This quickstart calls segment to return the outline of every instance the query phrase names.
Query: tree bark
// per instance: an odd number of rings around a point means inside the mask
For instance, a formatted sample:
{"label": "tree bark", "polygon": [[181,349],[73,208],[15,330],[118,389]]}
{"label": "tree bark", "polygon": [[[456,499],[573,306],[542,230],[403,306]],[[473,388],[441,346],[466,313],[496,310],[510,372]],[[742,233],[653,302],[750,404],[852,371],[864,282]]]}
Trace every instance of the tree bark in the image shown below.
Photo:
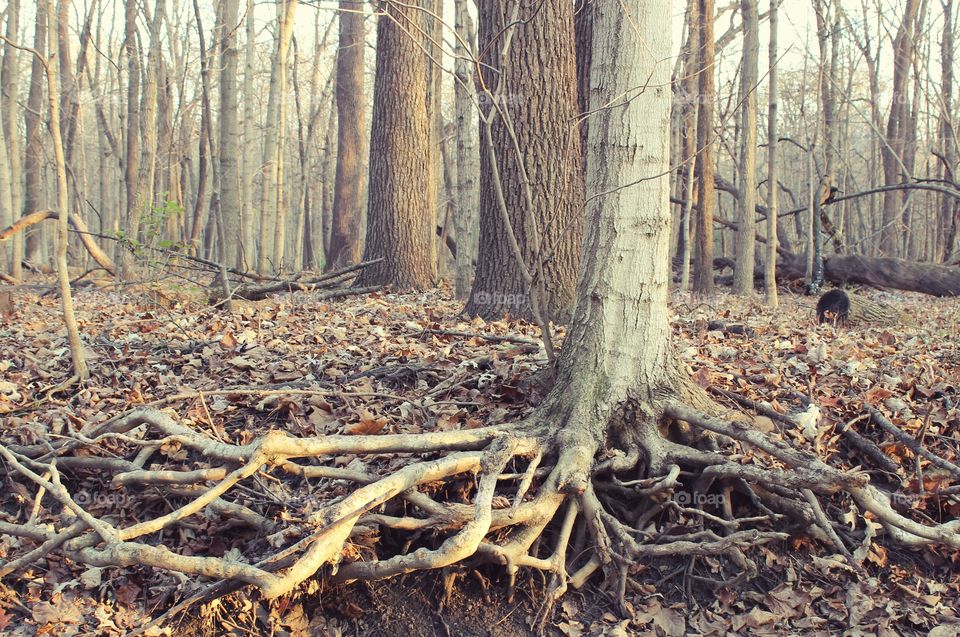
{"label": "tree bark", "polygon": [[432,0],[417,0],[413,3],[401,3],[388,0],[383,6],[383,14],[378,19],[374,107],[371,125],[370,172],[370,189],[368,207],[368,233],[364,261],[383,260],[363,270],[356,285],[392,285],[399,289],[426,289],[435,285],[435,267],[434,214],[425,197],[433,174],[423,166],[429,155],[430,125],[426,85],[431,75],[421,43],[414,39],[422,10],[433,6]]}
{"label": "tree bark", "polygon": [[361,257],[360,230],[364,174],[362,156],[365,121],[364,84],[364,55],[365,43],[363,3],[355,0],[340,0],[339,22],[340,26],[335,89],[338,127],[338,138],[333,211],[330,244],[326,267],[334,269],[357,263]]}
{"label": "tree bark", "polygon": [[[22,163],[20,135],[17,124],[19,89],[19,52],[12,44],[18,38],[20,0],[9,0],[7,7],[6,37],[9,41],[4,44],[3,60],[0,69],[0,110],[2,114],[0,124],[4,129],[7,146],[8,164],[0,164],[0,170],[9,170],[8,175],[10,186],[10,214],[13,218],[23,210]],[[22,279],[22,265],[24,245],[23,236],[18,236],[13,240],[10,255],[11,260],[10,275],[17,280]]]}
{"label": "tree bark", "polygon": [[779,17],[777,0],[772,0],[770,4],[769,27],[770,32],[768,68],[768,129],[767,133],[768,147],[767,170],[768,211],[766,220],[767,236],[764,275],[765,302],[770,308],[778,307],[778,294],[776,278],[776,270],[778,235],[779,202],[778,131],[778,39]]}
{"label": "tree bark", "polygon": [[287,62],[293,30],[295,12],[300,0],[281,0],[278,6],[279,16],[278,24],[279,36],[276,68],[279,75],[279,83],[277,97],[277,124],[276,133],[277,139],[276,160],[276,223],[274,227],[273,248],[274,268],[283,269],[284,258],[286,231],[287,205],[285,198],[285,149],[286,129],[285,125],[287,98]]}
{"label": "tree bark", "polygon": [[240,267],[240,256],[244,238],[242,230],[239,162],[240,158],[240,140],[237,85],[238,67],[239,67],[236,32],[239,18],[239,0],[221,0],[221,17],[219,37],[221,60],[220,87],[220,119],[219,123],[220,143],[219,162],[220,186],[220,207],[226,241],[223,247],[223,264]]}
{"label": "tree bark", "polygon": [[[42,182],[43,146],[40,132],[41,116],[45,78],[43,62],[35,56],[32,60],[30,85],[27,104],[24,115],[26,133],[25,144],[23,214],[28,214],[43,207]],[[44,1],[37,4],[37,11],[35,31],[35,50],[43,56],[46,50],[47,40],[47,22],[46,7],[47,3]],[[25,237],[25,256],[28,261],[36,261],[39,255],[40,239],[38,232],[26,232]]]}
{"label": "tree bark", "polygon": [[698,0],[698,14],[700,19],[699,36],[699,108],[697,134],[698,151],[696,169],[698,184],[698,195],[699,213],[697,217],[693,280],[693,291],[699,295],[710,295],[713,291],[713,217],[716,197],[713,185],[715,168],[713,119],[715,95],[715,81],[714,66],[715,60],[714,27],[714,0]]}
{"label": "tree bark", "polygon": [[734,272],[733,290],[735,294],[752,294],[754,289],[755,238],[756,174],[757,124],[757,97],[759,41],[757,0],[741,0],[741,14],[744,24],[744,39],[742,59],[740,94],[741,106],[740,167],[741,197],[738,203],[738,220],[739,230],[736,236],[736,258],[737,266]]}
{"label": "tree bark", "polygon": [[[49,128],[53,143],[54,159],[56,174],[56,187],[58,207],[60,211],[56,244],[56,257],[58,280],[65,325],[70,348],[74,375],[77,380],[83,380],[89,377],[89,372],[86,362],[74,309],[67,261],[69,202],[66,161],[61,133],[60,110],[60,90],[57,66],[49,58],[43,66],[46,72],[50,117]],[[47,17],[49,22],[48,39],[48,51],[56,51],[60,29],[66,31],[67,25],[58,22],[54,8],[54,0],[45,0]]]}
{"label": "tree bark", "polygon": [[[941,43],[941,77],[939,139],[943,165],[941,173],[944,179],[954,182],[957,160],[957,150],[956,129],[954,125],[953,96],[955,43],[953,17],[954,0],[943,0],[943,29]],[[957,247],[958,224],[960,224],[960,202],[951,197],[941,194],[939,216],[941,242],[938,247],[940,260],[945,263],[951,262]]]}
{"label": "tree bark", "polygon": [[[915,31],[914,26],[920,5],[920,0],[906,0],[902,21],[894,41],[893,64],[893,78],[891,106],[886,129],[886,144],[881,145],[884,180],[884,184],[888,186],[899,184],[911,176],[904,173],[905,168],[903,162],[906,144],[909,92],[909,76],[914,48]],[[896,191],[889,191],[884,194],[880,243],[880,253],[885,256],[893,256],[897,254],[899,238],[903,231],[899,223],[899,214],[903,199],[903,193]]]}
{"label": "tree bark", "polygon": [[[139,2],[127,2],[125,6],[125,37],[122,49],[127,58],[127,91],[124,169],[125,203],[125,227],[127,234],[133,241],[137,241],[137,230],[139,226],[140,210],[138,206],[141,131],[140,118],[140,52],[137,19]],[[129,260],[128,254],[124,249],[120,254],[121,275],[125,274]]]}
{"label": "tree bark", "polygon": [[474,102],[476,98],[474,65],[471,61],[476,52],[475,31],[468,10],[468,0],[455,0],[456,57],[455,68],[456,164],[456,207],[454,213],[454,223],[457,243],[455,285],[455,293],[458,299],[465,300],[469,297],[475,266],[479,226],[479,203],[480,195],[478,178],[480,170],[478,116]]}
{"label": "tree bark", "polygon": [[578,112],[572,2],[549,0],[535,6],[511,1],[480,0],[478,49],[481,53],[483,132],[481,143],[479,261],[466,313],[493,318],[507,314],[537,320],[534,313],[546,320],[566,321],[573,305],[580,253],[584,196],[579,132],[574,123]]}

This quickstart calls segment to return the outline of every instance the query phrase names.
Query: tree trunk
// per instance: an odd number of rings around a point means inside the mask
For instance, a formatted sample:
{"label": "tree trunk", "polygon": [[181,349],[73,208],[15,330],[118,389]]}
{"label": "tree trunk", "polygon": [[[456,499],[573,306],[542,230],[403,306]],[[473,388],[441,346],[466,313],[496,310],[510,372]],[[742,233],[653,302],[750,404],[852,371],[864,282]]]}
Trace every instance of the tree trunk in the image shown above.
{"label": "tree trunk", "polygon": [[285,157],[287,86],[287,62],[293,30],[295,12],[300,0],[281,0],[278,6],[279,16],[279,37],[276,68],[279,74],[279,83],[277,97],[277,123],[276,134],[277,138],[276,159],[276,223],[274,227],[273,249],[274,269],[282,269],[284,265],[284,257],[286,230],[287,206],[285,194]]}
{"label": "tree trunk", "polygon": [[778,125],[778,3],[774,0],[770,5],[769,22],[770,38],[769,42],[768,75],[768,127],[767,138],[768,142],[767,175],[768,209],[766,222],[767,236],[764,277],[765,302],[770,308],[778,307],[778,295],[776,277],[779,208]]}
{"label": "tree trunk", "polygon": [[469,297],[475,266],[479,225],[479,203],[480,195],[478,178],[480,170],[478,117],[474,102],[475,96],[475,68],[470,60],[476,52],[475,33],[468,10],[468,0],[455,0],[456,55],[455,68],[456,164],[456,189],[457,193],[454,220],[457,244],[455,284],[455,293],[458,299],[465,300]]}
{"label": "tree trunk", "polygon": [[240,158],[237,81],[239,67],[236,32],[239,18],[239,0],[221,0],[221,17],[219,37],[221,57],[220,92],[220,119],[219,123],[220,143],[219,162],[220,186],[220,207],[224,228],[225,241],[223,263],[229,266],[239,267],[241,248],[244,239],[242,229],[239,162]]}
{"label": "tree trunk", "polygon": [[[43,62],[35,56],[32,61],[30,85],[27,104],[24,115],[26,133],[25,142],[23,209],[22,213],[25,215],[45,207],[42,198],[42,181],[43,147],[40,130],[45,78]],[[37,4],[36,8],[35,47],[36,51],[43,55],[46,50],[47,40],[47,28],[46,1]],[[25,256],[28,261],[36,261],[39,255],[39,232],[26,232],[25,237]]]}
{"label": "tree trunk", "polygon": [[579,133],[573,123],[577,114],[576,67],[573,26],[573,4],[562,0],[549,0],[537,5],[481,0],[479,7],[479,44],[484,118],[481,144],[479,261],[467,313],[489,317],[512,316],[536,319],[538,312],[544,320],[566,321],[573,305],[580,252],[584,196]]}
{"label": "tree trunk", "polygon": [[433,6],[432,0],[417,0],[411,4],[387,1],[378,20],[374,106],[371,125],[370,188],[368,207],[368,236],[363,261],[383,260],[364,269],[356,284],[361,286],[392,285],[400,289],[426,289],[435,285],[434,213],[425,197],[432,174],[424,165],[430,155],[430,122],[427,102],[427,86],[431,73],[420,42],[414,39],[422,10]]}
{"label": "tree trunk", "polygon": [[[10,216],[14,217],[23,210],[22,163],[20,135],[17,123],[19,88],[19,50],[12,45],[18,38],[20,0],[10,0],[7,4],[7,13],[6,36],[9,42],[5,43],[2,65],[0,69],[0,111],[2,115],[0,123],[4,129],[7,145],[8,164],[0,164],[0,170],[9,170],[8,174],[10,186]],[[24,244],[23,236],[16,236],[11,243],[11,262],[10,275],[17,280],[21,279]]]}
{"label": "tree trunk", "polygon": [[365,124],[364,81],[364,55],[365,41],[363,7],[364,3],[353,0],[340,0],[339,23],[340,27],[335,90],[338,115],[338,140],[330,248],[326,265],[327,269],[336,269],[357,263],[361,255],[360,229],[364,173],[362,158],[363,140]]}
{"label": "tree trunk", "polygon": [[[902,21],[894,41],[893,64],[893,79],[891,105],[886,131],[886,143],[881,145],[884,180],[884,185],[891,186],[910,178],[905,172],[905,168],[903,163],[908,123],[907,105],[909,101],[908,88],[909,74],[913,56],[915,32],[914,26],[921,0],[907,0]],[[894,190],[884,193],[880,245],[880,253],[885,256],[896,256],[899,237],[904,233],[899,223],[899,215],[904,193]]]}
{"label": "tree trunk", "polygon": [[[74,309],[67,261],[69,206],[66,163],[61,133],[60,110],[60,89],[57,68],[52,59],[48,59],[45,66],[50,114],[50,133],[53,141],[54,161],[56,176],[57,207],[59,211],[58,230],[56,244],[56,261],[60,295],[66,330],[71,352],[74,376],[78,380],[85,380],[89,375]],[[45,0],[47,17],[49,22],[48,45],[50,51],[56,51],[60,29],[66,31],[67,24],[58,24],[57,15],[54,10],[54,0]]]}
{"label": "tree trunk", "polygon": [[254,104],[256,100],[253,87],[253,79],[255,60],[255,41],[256,37],[253,0],[246,0],[246,33],[243,88],[243,178],[241,182],[242,211],[241,222],[242,244],[238,259],[243,270],[253,266],[256,249],[255,232],[258,222],[262,223],[261,215],[255,215],[253,205],[254,181],[257,170],[255,158],[257,146],[254,142],[254,125],[256,120]]}
{"label": "tree trunk", "polygon": [[699,295],[710,295],[713,291],[713,217],[716,198],[714,187],[714,174],[715,170],[713,121],[715,94],[714,0],[698,0],[698,14],[700,19],[699,36],[699,108],[697,134],[698,153],[696,166],[699,212],[697,216],[693,279],[693,291]]}
{"label": "tree trunk", "polygon": [[[127,2],[125,8],[125,35],[123,51],[127,58],[128,76],[127,80],[126,129],[124,164],[125,205],[125,229],[130,240],[136,241],[140,215],[138,206],[140,153],[141,130],[140,119],[140,52],[137,19],[139,2]],[[123,250],[119,261],[121,268],[121,276],[125,275],[129,259],[127,251]]]}
{"label": "tree trunk", "polygon": [[759,42],[757,0],[741,0],[741,14],[744,24],[744,38],[740,89],[741,109],[740,163],[741,197],[738,203],[738,221],[739,229],[736,236],[736,267],[734,273],[733,290],[735,294],[752,294],[754,289],[755,239],[756,173],[757,125],[757,97]]}
{"label": "tree trunk", "polygon": [[[957,161],[957,145],[953,106],[954,62],[954,49],[953,0],[943,0],[943,30],[941,42],[941,76],[939,142],[943,162],[942,175],[946,180],[956,181],[955,173]],[[945,263],[951,262],[957,246],[957,227],[960,220],[960,202],[944,194],[940,196],[940,204],[939,221],[942,238],[939,247],[939,259]]]}
{"label": "tree trunk", "polygon": [[698,0],[688,0],[687,13],[687,45],[683,55],[683,79],[681,83],[681,95],[683,109],[680,140],[682,165],[678,180],[682,179],[682,205],[680,213],[676,254],[680,263],[680,290],[690,290],[691,258],[694,237],[692,219],[698,191],[695,180],[695,169],[697,162],[697,125],[700,102],[698,93],[699,33]]}

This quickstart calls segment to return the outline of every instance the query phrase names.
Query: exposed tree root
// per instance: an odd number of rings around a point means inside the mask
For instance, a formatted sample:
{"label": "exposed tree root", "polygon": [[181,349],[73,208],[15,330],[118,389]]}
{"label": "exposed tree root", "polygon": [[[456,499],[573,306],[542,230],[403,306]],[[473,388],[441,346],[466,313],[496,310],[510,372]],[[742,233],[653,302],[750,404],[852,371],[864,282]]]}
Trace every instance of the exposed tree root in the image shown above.
{"label": "exposed tree root", "polygon": [[[676,556],[726,556],[733,570],[726,574],[731,581],[757,572],[747,553],[753,547],[800,533],[825,541],[854,563],[854,555],[834,529],[823,498],[847,493],[861,510],[877,518],[895,540],[914,546],[936,543],[960,548],[960,521],[929,525],[900,515],[891,505],[890,496],[870,485],[865,472],[836,470],[814,456],[742,424],[708,416],[679,403],[666,401],[656,409],[635,405],[614,418],[635,420],[621,450],[605,448],[576,408],[563,415],[548,405],[525,422],[507,426],[415,435],[333,436],[300,439],[274,431],[246,444],[231,444],[181,424],[164,412],[142,408],[49,445],[0,448],[6,471],[15,479],[34,483],[37,496],[20,514],[0,521],[0,531],[35,543],[0,569],[2,578],[56,553],[90,566],[145,566],[217,580],[253,584],[269,599],[288,593],[329,564],[328,574],[340,581],[369,580],[472,562],[503,565],[512,583],[520,569],[536,569],[551,576],[541,620],[570,586],[580,587],[599,570],[622,603],[633,568],[649,559]],[[206,511],[230,523],[256,528],[266,539],[242,559],[185,554],[176,549],[173,528]],[[83,504],[81,480],[60,473],[100,472],[130,500],[160,493],[171,506],[160,512],[140,506],[136,525],[120,526],[111,514]],[[653,415],[711,433],[710,443],[697,448],[665,438],[659,428],[644,425]],[[398,552],[377,533],[377,529],[407,538]],[[161,457],[161,448],[186,450],[188,462]],[[313,495],[300,506],[281,506],[306,489]],[[241,492],[261,495],[259,508],[238,499]],[[748,463],[730,453],[738,445],[754,454]],[[346,468],[329,461],[355,455]],[[109,447],[115,457],[92,455]]]}

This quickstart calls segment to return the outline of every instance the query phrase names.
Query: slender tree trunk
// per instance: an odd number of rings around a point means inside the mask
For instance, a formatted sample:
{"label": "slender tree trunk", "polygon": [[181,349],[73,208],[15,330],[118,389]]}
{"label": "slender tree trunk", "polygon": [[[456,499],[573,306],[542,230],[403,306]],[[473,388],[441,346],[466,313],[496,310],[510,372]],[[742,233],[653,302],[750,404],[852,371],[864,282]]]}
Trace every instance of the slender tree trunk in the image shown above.
{"label": "slender tree trunk", "polygon": [[752,294],[754,290],[755,252],[756,162],[757,134],[757,97],[759,41],[757,0],[741,0],[741,14],[744,24],[744,37],[740,91],[741,107],[740,164],[740,198],[738,202],[738,229],[736,237],[736,263],[734,272],[733,291],[737,294]]}
{"label": "slender tree trunk", "polygon": [[[8,164],[0,164],[0,170],[8,170],[10,186],[10,211],[11,218],[23,210],[22,166],[23,162],[21,151],[20,135],[17,123],[19,91],[19,52],[10,42],[16,42],[18,36],[20,0],[10,0],[7,4],[7,13],[6,36],[9,42],[5,43],[2,65],[0,69],[0,90],[2,94],[0,101],[1,121],[5,134],[7,146]],[[22,276],[22,267],[24,240],[22,235],[18,234],[11,241],[11,262],[10,275],[18,281]]]}
{"label": "slender tree trunk", "polygon": [[[43,61],[35,57],[32,61],[30,85],[27,104],[24,115],[26,133],[25,144],[23,211],[24,215],[34,212],[44,207],[42,201],[42,181],[43,149],[40,130],[42,105],[45,79]],[[47,2],[44,0],[36,6],[35,49],[41,56],[45,54],[47,43],[47,26],[48,18],[46,14]],[[40,248],[40,238],[39,231],[28,231],[25,235],[25,256],[27,260],[34,261],[38,259]]]}
{"label": "slender tree trunk", "polygon": [[713,291],[713,217],[716,200],[714,185],[714,174],[715,170],[713,121],[715,94],[714,64],[715,60],[714,25],[714,0],[698,0],[698,14],[700,19],[699,36],[699,106],[697,136],[698,151],[696,172],[698,183],[698,196],[699,212],[697,216],[693,290],[697,295],[710,295]]}
{"label": "slender tree trunk", "polygon": [[[886,144],[881,146],[883,164],[884,184],[888,186],[900,183],[909,176],[904,174],[903,158],[906,143],[905,136],[907,131],[909,76],[914,46],[914,26],[921,0],[906,0],[903,18],[894,42],[893,65],[893,79],[891,105],[886,131]],[[880,236],[880,251],[883,256],[897,256],[898,240],[903,231],[898,222],[903,193],[895,190],[884,193],[881,231]]]}
{"label": "slender tree trunk", "polygon": [[767,238],[764,273],[765,302],[770,308],[778,307],[778,294],[776,278],[776,271],[778,236],[779,196],[778,141],[779,137],[778,126],[778,37],[779,21],[778,0],[770,0],[769,23],[770,32],[768,66],[768,129],[767,136],[768,142],[767,175],[768,209],[766,222]]}
{"label": "slender tree trunk", "polygon": [[433,0],[416,0],[410,4],[388,1],[383,4],[384,14],[378,18],[374,107],[371,125],[370,186],[368,209],[369,231],[363,261],[383,259],[378,263],[364,269],[359,278],[358,285],[392,285],[399,289],[427,289],[435,284],[434,212],[424,196],[434,175],[424,166],[429,155],[430,125],[426,86],[432,75],[420,43],[412,37],[421,18],[419,11],[433,6]]}
{"label": "slender tree trunk", "polygon": [[[78,325],[74,311],[67,260],[69,208],[69,202],[66,163],[61,133],[60,110],[60,89],[56,63],[51,59],[44,65],[41,61],[41,66],[45,66],[50,114],[49,128],[53,144],[57,188],[58,228],[56,247],[56,259],[59,287],[64,318],[72,359],[74,375],[79,381],[89,377],[89,371],[86,363]],[[45,0],[47,17],[49,21],[48,47],[50,51],[56,51],[59,31],[67,29],[66,24],[58,24],[57,15],[54,9],[54,0]]]}
{"label": "slender tree trunk", "polygon": [[[954,15],[954,0],[942,0],[943,16],[943,30],[941,42],[941,77],[939,139],[943,165],[942,175],[948,180],[956,182],[957,149],[956,128],[954,124],[953,95],[955,54]],[[960,201],[942,194],[940,198],[939,224],[942,238],[940,242],[938,256],[941,262],[950,262],[955,250],[958,225],[960,221]]]}
{"label": "slender tree trunk", "polygon": [[356,263],[360,257],[360,226],[364,175],[362,157],[364,129],[364,55],[365,41],[363,7],[364,3],[353,0],[340,0],[340,28],[336,78],[336,105],[338,113],[338,142],[332,225],[327,267],[333,269]]}
{"label": "slender tree trunk", "polygon": [[218,154],[220,182],[220,209],[224,228],[223,263],[229,266],[241,266],[240,255],[244,238],[242,230],[240,171],[240,140],[237,83],[239,65],[236,33],[239,19],[239,0],[220,0],[221,21],[218,35],[221,59],[220,72],[220,115],[219,122],[220,150]]}
{"label": "slender tree trunk", "polygon": [[286,114],[288,84],[287,75],[288,57],[293,30],[295,13],[299,0],[281,0],[278,9],[280,13],[278,27],[279,33],[277,70],[279,75],[279,84],[277,98],[277,124],[276,133],[277,137],[276,158],[276,222],[274,228],[274,239],[273,255],[275,268],[282,269],[284,262],[284,257],[286,230],[287,206],[285,194],[285,179],[284,168],[285,164]]}
{"label": "slender tree trunk", "polygon": [[[10,178],[8,147],[4,127],[0,125],[0,227],[6,228],[13,224],[15,219]],[[6,271],[12,275],[12,265],[9,261],[9,256],[6,242],[1,242],[0,247],[0,270]]]}
{"label": "slender tree trunk", "polygon": [[199,147],[197,181],[191,229],[188,242],[191,250],[194,254],[202,254],[202,247],[200,241],[203,229],[208,219],[208,201],[206,195],[211,131],[209,89],[209,65],[200,10],[197,0],[193,0],[194,11],[197,28],[200,51],[201,77],[201,121],[198,142]]}
{"label": "slender tree trunk", "polygon": [[[127,66],[128,70],[127,87],[124,175],[126,214],[125,218],[127,235],[132,241],[136,242],[141,212],[138,206],[140,156],[141,150],[140,144],[142,131],[140,121],[140,53],[137,20],[139,2],[127,2],[125,8],[125,35],[123,51],[127,58]],[[129,259],[128,253],[124,250],[120,258],[121,276],[125,275]]]}
{"label": "slender tree trunk", "polygon": [[476,49],[474,38],[475,34],[469,13],[467,0],[455,0],[455,22],[456,36],[455,56],[456,171],[457,193],[454,220],[457,243],[455,290],[457,298],[463,300],[468,299],[473,278],[476,257],[479,226],[479,176],[480,168],[478,115],[474,104],[475,94],[475,66],[470,62]]}
{"label": "slender tree trunk", "polygon": [[256,146],[254,138],[255,108],[256,97],[254,93],[253,80],[255,57],[255,29],[253,0],[246,0],[246,33],[243,90],[243,178],[241,182],[242,203],[241,222],[242,241],[238,259],[239,264],[244,270],[252,265],[252,256],[256,254],[255,229],[260,217],[254,213],[253,205],[254,181],[257,173],[256,160]]}

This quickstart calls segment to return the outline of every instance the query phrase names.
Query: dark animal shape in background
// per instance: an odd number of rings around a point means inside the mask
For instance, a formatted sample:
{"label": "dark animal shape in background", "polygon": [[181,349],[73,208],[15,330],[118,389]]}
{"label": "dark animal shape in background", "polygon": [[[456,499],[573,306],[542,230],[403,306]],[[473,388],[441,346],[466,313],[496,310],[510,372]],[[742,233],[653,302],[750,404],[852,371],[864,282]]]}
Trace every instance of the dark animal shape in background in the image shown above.
{"label": "dark animal shape in background", "polygon": [[846,293],[839,289],[833,289],[823,294],[818,301],[816,308],[818,323],[831,322],[838,324],[846,323],[850,310],[850,300]]}

